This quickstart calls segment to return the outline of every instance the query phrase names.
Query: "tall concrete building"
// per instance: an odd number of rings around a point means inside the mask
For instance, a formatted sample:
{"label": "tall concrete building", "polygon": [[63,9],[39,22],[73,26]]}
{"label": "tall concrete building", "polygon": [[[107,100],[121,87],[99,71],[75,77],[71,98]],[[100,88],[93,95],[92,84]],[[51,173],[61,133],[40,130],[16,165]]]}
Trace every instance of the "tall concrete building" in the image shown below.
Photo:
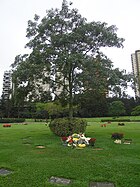
{"label": "tall concrete building", "polygon": [[140,97],[140,50],[136,50],[135,53],[131,54],[131,58],[132,66],[133,74],[135,78],[135,97]]}
{"label": "tall concrete building", "polygon": [[10,95],[11,91],[10,93],[12,86],[11,75],[11,71],[6,71],[4,72],[3,81],[3,86],[2,95],[4,99],[9,99],[11,94]]}
{"label": "tall concrete building", "polygon": [[[45,72],[44,75],[47,76],[47,75],[48,74],[49,77],[50,75],[52,80],[52,82],[48,83],[43,83],[43,81],[44,80],[40,79],[34,82],[35,90],[33,90],[33,91],[35,95],[36,96],[31,98],[33,99],[31,100],[38,99],[36,98],[41,99],[41,93],[44,92],[50,92],[50,93],[52,97],[53,100],[55,98],[53,97],[60,95],[60,94],[62,91],[63,87],[61,85],[60,88],[56,88],[56,90],[53,90],[52,86],[53,82],[53,80],[58,79],[60,79],[60,73],[57,73],[57,75],[53,75],[53,76]],[[4,72],[3,81],[3,86],[2,95],[3,99],[5,99],[6,100],[11,98],[12,94],[14,94],[15,90],[15,86],[13,82],[12,81],[12,75],[11,71],[6,71]],[[32,96],[32,92],[30,92],[25,99],[28,101],[31,96]]]}
{"label": "tall concrete building", "polygon": [[[2,94],[2,98],[6,100],[11,98],[15,91],[15,85],[12,81],[12,72],[10,71],[5,71],[3,77],[3,83]],[[34,94],[36,94],[36,97],[34,98],[33,96],[32,100],[33,100],[36,98],[40,99],[41,98],[40,91],[49,92],[51,92],[50,85],[51,84],[43,84],[42,79],[34,83],[35,87]],[[30,96],[32,95],[32,93],[28,93],[27,97],[24,99],[28,101]]]}

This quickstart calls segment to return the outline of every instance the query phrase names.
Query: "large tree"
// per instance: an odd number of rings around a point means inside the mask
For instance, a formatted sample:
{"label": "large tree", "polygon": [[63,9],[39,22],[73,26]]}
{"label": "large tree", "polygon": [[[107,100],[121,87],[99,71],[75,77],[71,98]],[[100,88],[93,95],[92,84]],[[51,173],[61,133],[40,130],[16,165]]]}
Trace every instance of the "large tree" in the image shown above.
{"label": "large tree", "polygon": [[85,90],[96,89],[104,93],[108,89],[106,70],[111,68],[112,66],[111,62],[108,59],[100,50],[104,47],[121,47],[124,40],[123,38],[119,38],[116,33],[117,29],[115,25],[108,26],[107,23],[95,22],[96,21],[89,22],[79,14],[77,9],[71,9],[67,1],[63,0],[61,9],[54,9],[48,10],[46,16],[42,19],[36,14],[33,21],[29,20],[28,22],[27,35],[29,41],[26,46],[31,49],[31,53],[26,56],[17,56],[14,64],[16,81],[18,80],[19,83],[26,83],[27,91],[29,88],[30,95],[36,89],[40,90],[41,85],[48,83],[52,85],[52,91],[56,94],[59,89],[61,93],[60,95],[62,99],[63,97],[69,105],[69,117],[71,118],[73,115],[73,101],[75,93],[83,92]]}

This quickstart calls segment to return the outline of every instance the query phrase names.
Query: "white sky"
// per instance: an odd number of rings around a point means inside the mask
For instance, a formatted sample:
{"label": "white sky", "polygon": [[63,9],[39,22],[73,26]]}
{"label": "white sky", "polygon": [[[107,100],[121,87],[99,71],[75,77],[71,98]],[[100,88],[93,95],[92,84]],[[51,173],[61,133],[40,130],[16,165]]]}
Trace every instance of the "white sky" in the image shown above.
{"label": "white sky", "polygon": [[[140,0],[71,0],[73,3],[72,7],[79,9],[79,13],[89,21],[99,21],[108,23],[108,25],[116,25],[118,29],[117,33],[119,37],[125,38],[124,49],[114,48],[105,49],[105,52],[110,59],[114,62],[114,66],[122,69],[126,69],[128,73],[132,71],[131,62],[131,54],[136,50],[140,49],[140,26],[139,22],[140,16]],[[45,16],[48,9],[53,8],[60,8],[63,0],[0,0],[0,22],[1,26],[0,33],[0,96],[2,91],[3,77],[4,71],[9,70],[11,65],[14,61],[15,55],[26,53],[24,47],[27,42],[26,35],[27,24],[28,20],[33,20],[34,14],[38,14],[41,18]]]}

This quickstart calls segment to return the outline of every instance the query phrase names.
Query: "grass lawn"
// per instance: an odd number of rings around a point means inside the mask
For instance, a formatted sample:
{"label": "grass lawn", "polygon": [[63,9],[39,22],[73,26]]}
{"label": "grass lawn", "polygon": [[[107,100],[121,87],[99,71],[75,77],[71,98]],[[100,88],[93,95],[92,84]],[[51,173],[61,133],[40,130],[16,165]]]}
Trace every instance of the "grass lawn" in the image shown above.
{"label": "grass lawn", "polygon": [[[4,128],[0,123],[0,168],[6,168],[10,169],[14,172],[6,176],[0,176],[0,187],[48,187],[63,186],[61,185],[52,184],[48,182],[51,176],[62,177],[73,180],[69,187],[88,187],[91,181],[106,181],[114,183],[115,187],[140,187],[140,122],[129,122],[125,123],[125,126],[119,126],[115,122],[107,125],[107,127],[100,127],[100,120],[88,119],[88,124],[86,134],[87,137],[92,137],[96,138],[96,143],[94,148],[88,147],[81,149],[73,149],[70,147],[66,147],[61,144],[60,138],[54,135],[44,123],[35,123],[31,122],[26,125],[18,124],[14,124],[9,128]],[[124,133],[124,138],[132,138],[132,144],[128,145],[122,144],[115,144],[111,138],[111,134],[115,132],[120,132]],[[42,145],[46,147],[42,149],[36,148],[37,145]],[[96,148],[101,148],[104,150],[96,150]]]}

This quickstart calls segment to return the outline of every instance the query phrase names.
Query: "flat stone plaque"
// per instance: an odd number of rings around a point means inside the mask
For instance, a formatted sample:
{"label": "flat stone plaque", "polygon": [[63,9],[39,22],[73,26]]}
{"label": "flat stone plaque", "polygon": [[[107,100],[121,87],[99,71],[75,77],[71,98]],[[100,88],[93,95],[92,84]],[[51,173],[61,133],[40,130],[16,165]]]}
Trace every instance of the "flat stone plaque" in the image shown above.
{"label": "flat stone plaque", "polygon": [[52,176],[49,181],[49,182],[54,183],[66,185],[69,185],[71,182],[71,180],[69,179],[56,177]]}
{"label": "flat stone plaque", "polygon": [[103,150],[103,148],[93,148],[93,150]]}
{"label": "flat stone plaque", "polygon": [[2,168],[0,168],[0,175],[3,176],[7,175],[12,173],[12,171]]}
{"label": "flat stone plaque", "polygon": [[46,147],[44,146],[38,145],[40,146],[36,146],[36,148],[43,149]]}
{"label": "flat stone plaque", "polygon": [[115,187],[113,183],[103,182],[91,182],[89,187]]}

